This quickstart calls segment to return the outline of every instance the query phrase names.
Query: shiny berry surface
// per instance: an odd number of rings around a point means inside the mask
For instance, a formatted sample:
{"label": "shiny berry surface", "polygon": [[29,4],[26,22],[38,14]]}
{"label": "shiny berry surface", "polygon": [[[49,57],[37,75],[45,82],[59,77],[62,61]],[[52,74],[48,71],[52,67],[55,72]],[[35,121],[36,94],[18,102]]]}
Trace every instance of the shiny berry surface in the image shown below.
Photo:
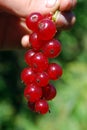
{"label": "shiny berry surface", "polygon": [[41,100],[43,99],[39,100],[35,103],[35,111],[41,114],[46,114],[49,110],[49,106],[46,100]]}
{"label": "shiny berry surface", "polygon": [[32,58],[32,65],[31,65],[34,71],[36,72],[40,72],[46,70],[48,66],[48,61],[47,57],[44,56],[43,53],[39,52],[35,54]]}
{"label": "shiny berry surface", "polygon": [[26,63],[30,66],[31,66],[32,60],[33,55],[34,57],[35,51],[33,49],[29,49],[31,50],[28,50],[25,54],[24,58]]}
{"label": "shiny berry surface", "polygon": [[42,73],[37,73],[36,76],[35,81],[37,85],[41,87],[45,87],[49,82],[49,77],[47,73],[45,72],[40,72]]}
{"label": "shiny berry surface", "polygon": [[58,77],[61,77],[63,72],[61,66],[55,63],[51,63],[51,65],[50,63],[47,71],[49,76],[51,80],[56,80],[60,78]]}
{"label": "shiny berry surface", "polygon": [[32,83],[34,84],[28,84],[24,91],[24,97],[30,102],[35,102],[40,99],[42,95],[42,90],[40,86],[39,88],[36,84]]}
{"label": "shiny berry surface", "polygon": [[53,38],[56,32],[56,26],[55,25],[51,20],[47,19],[45,19],[41,20],[38,24],[38,34],[40,39],[43,40],[49,40]]}
{"label": "shiny berry surface", "polygon": [[21,79],[23,82],[25,86],[24,91],[24,96],[27,101],[28,107],[31,111],[41,114],[45,114],[49,112],[49,106],[48,101],[54,99],[57,93],[57,91],[54,85],[50,84],[54,81],[50,81],[59,79],[62,75],[63,71],[60,65],[55,63],[52,63],[50,58],[56,58],[60,53],[62,48],[61,45],[60,41],[57,40],[55,35],[56,33],[57,32],[57,36],[58,36],[61,30],[59,28],[58,31],[57,31],[56,22],[56,18],[58,11],[55,12],[53,14],[53,12],[46,14],[42,15],[41,13],[37,12],[32,13],[27,16],[26,21],[26,26],[28,27],[29,31],[29,40],[25,38],[25,36],[23,37],[22,42],[24,42],[26,45],[26,41],[31,45],[31,50],[29,47],[29,50],[25,53],[24,58],[26,63],[28,67],[25,68],[21,73]]}
{"label": "shiny berry surface", "polygon": [[53,97],[55,97],[57,92],[56,93],[56,89],[52,84],[48,84],[47,86],[43,88],[43,98],[47,100],[51,100],[55,98]]}
{"label": "shiny berry surface", "polygon": [[39,13],[37,12],[35,13],[31,13],[26,19],[26,23],[27,27],[33,31],[37,31],[37,26],[38,22],[44,17]]}
{"label": "shiny berry surface", "polygon": [[61,45],[59,41],[54,39],[53,39],[49,41],[43,46],[42,50],[45,56],[47,56],[49,58],[54,58],[58,56],[60,54],[61,50]]}
{"label": "shiny berry surface", "polygon": [[35,78],[35,74],[33,70],[34,69],[27,67],[29,68],[24,68],[24,69],[21,73],[21,79],[25,84],[32,83],[34,82]]}
{"label": "shiny berry surface", "polygon": [[33,32],[30,36],[30,38],[29,38],[32,48],[36,51],[40,50],[42,48],[43,42],[38,38],[38,34],[35,32]]}

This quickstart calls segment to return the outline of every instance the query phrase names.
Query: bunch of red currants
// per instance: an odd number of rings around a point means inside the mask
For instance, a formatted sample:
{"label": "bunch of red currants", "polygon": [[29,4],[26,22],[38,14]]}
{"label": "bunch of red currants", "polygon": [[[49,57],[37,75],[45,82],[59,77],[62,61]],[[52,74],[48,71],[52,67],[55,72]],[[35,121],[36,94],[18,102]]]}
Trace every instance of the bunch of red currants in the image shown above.
{"label": "bunch of red currants", "polygon": [[31,44],[31,49],[28,50],[25,55],[25,60],[28,65],[28,67],[23,70],[21,74],[21,79],[24,83],[26,86],[24,90],[24,96],[27,100],[28,102],[28,106],[32,111],[37,112],[43,114],[47,114],[45,113],[49,112],[49,105],[47,101],[52,100],[56,95],[56,88],[50,82],[51,80],[55,80],[59,79],[62,75],[62,69],[60,65],[55,63],[50,63],[48,59],[57,57],[60,54],[61,50],[61,43],[57,40],[54,37],[57,31],[56,28],[55,22],[52,21],[52,15],[44,16],[39,13],[36,12],[31,14],[26,18],[26,24],[29,29],[33,31],[32,32],[30,36],[29,41]]}

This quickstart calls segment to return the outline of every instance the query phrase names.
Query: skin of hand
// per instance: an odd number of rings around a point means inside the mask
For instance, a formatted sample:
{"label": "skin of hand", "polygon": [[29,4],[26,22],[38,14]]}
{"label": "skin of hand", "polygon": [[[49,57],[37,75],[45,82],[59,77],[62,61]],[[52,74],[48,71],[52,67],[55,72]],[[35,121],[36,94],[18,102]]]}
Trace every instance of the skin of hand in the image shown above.
{"label": "skin of hand", "polygon": [[[25,23],[25,19],[30,13],[35,12],[40,12],[44,15],[48,14],[49,12],[53,13],[57,10],[59,10],[59,11],[58,15],[56,19],[56,24],[58,28],[63,29],[70,27],[75,23],[75,17],[71,10],[76,6],[76,0],[37,0],[37,2],[34,0],[14,0],[0,0],[0,50],[4,50],[6,49],[10,50],[25,47],[25,48],[28,47],[28,48],[30,47],[29,38],[29,34],[31,31],[26,27]],[[20,43],[21,41],[21,45]]]}

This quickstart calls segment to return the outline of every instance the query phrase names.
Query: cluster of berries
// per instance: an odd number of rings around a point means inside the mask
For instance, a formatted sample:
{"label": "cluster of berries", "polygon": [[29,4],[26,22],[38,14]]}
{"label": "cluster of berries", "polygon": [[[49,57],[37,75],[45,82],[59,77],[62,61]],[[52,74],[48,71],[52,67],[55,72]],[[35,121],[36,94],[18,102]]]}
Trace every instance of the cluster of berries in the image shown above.
{"label": "cluster of berries", "polygon": [[52,15],[44,16],[39,13],[36,12],[31,14],[26,18],[26,24],[29,29],[33,31],[32,32],[30,36],[29,41],[31,44],[31,49],[28,50],[25,55],[25,60],[28,65],[28,67],[23,70],[21,74],[21,79],[24,83],[26,86],[24,90],[24,96],[27,100],[28,102],[28,106],[32,111],[37,112],[43,114],[47,113],[49,110],[49,106],[47,101],[52,100],[56,95],[56,89],[50,82],[50,80],[56,80],[60,78],[62,74],[62,70],[61,66],[55,63],[50,63],[48,59],[57,57],[60,54],[61,50],[61,45],[59,41],[55,39],[54,38],[54,37],[56,33],[57,32],[55,23],[52,20]]}

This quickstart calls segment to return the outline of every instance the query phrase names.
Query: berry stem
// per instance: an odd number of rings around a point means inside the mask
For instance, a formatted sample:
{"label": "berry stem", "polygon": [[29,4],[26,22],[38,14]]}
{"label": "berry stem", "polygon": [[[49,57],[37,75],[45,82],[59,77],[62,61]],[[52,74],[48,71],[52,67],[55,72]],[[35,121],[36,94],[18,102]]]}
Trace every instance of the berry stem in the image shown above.
{"label": "berry stem", "polygon": [[57,16],[59,12],[58,10],[53,14],[52,19],[53,20],[51,21],[56,22]]}

